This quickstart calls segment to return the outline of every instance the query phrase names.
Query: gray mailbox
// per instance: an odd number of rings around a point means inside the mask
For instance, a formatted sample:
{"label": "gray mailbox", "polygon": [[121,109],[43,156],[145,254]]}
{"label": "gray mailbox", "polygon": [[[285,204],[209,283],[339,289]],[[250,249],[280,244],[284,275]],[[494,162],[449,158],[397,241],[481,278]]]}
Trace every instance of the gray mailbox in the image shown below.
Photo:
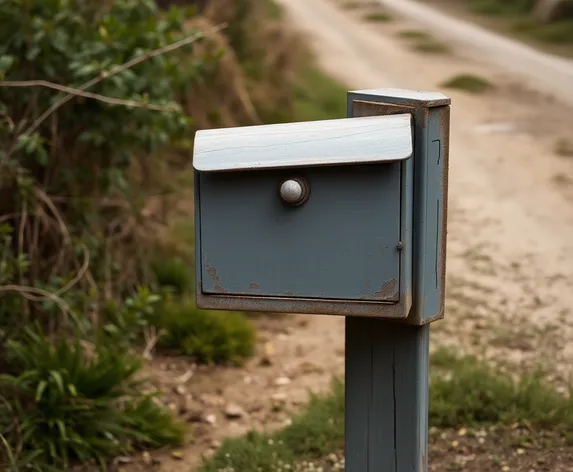
{"label": "gray mailbox", "polygon": [[200,308],[366,316],[406,320],[412,324],[422,324],[443,317],[443,300],[449,109],[449,99],[441,94],[386,90],[349,92],[349,119],[204,130],[197,132],[194,151],[196,185],[197,303]]}
{"label": "gray mailbox", "polygon": [[450,99],[440,94],[383,89],[348,92],[348,119],[198,131],[194,151],[196,214],[197,305],[201,308],[347,315],[345,364],[346,414],[346,472],[422,472],[427,470],[428,422],[429,322],[443,317],[445,268]]}

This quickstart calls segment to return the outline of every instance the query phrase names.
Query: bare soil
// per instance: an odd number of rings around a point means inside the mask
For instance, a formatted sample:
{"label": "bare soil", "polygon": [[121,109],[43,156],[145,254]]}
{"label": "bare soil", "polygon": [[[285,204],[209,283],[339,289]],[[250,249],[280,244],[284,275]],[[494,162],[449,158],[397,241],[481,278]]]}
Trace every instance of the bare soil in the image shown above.
{"label": "bare soil", "polygon": [[[543,445],[543,438],[539,438],[535,441],[524,440],[522,431],[518,429],[511,431],[469,431],[463,428],[457,431],[434,431],[430,435],[429,472],[489,472],[512,471],[537,472],[569,472],[573,470],[573,447],[562,444]],[[344,464],[343,453],[339,452],[328,457],[316,464],[301,463],[295,468],[295,472],[307,472],[316,471],[321,466],[323,472],[344,472]]]}
{"label": "bare soil", "polygon": [[[332,0],[282,0],[295,26],[308,35],[325,70],[354,89],[382,87],[440,90],[452,96],[448,257],[447,318],[434,324],[432,346],[447,344],[462,352],[480,353],[513,371],[534,368],[539,362],[551,369],[556,386],[561,389],[573,370],[573,160],[555,153],[557,141],[572,138],[573,111],[542,91],[531,89],[527,82],[456,50],[446,54],[423,54],[415,51],[398,33],[418,26],[397,17],[391,23],[366,23],[361,19],[368,8],[344,10]],[[210,455],[225,437],[244,434],[250,428],[265,429],[280,427],[305,403],[309,391],[326,391],[333,375],[342,375],[344,364],[344,319],[325,316],[258,317],[260,336],[257,354],[243,368],[197,367],[187,359],[155,358],[147,369],[156,386],[164,392],[162,401],[180,415],[192,428],[188,444],[180,451],[161,451],[125,460],[118,468],[131,472],[151,469],[167,472],[189,472],[205,454]],[[494,436],[481,445],[479,438],[467,436],[432,439],[431,470],[497,471],[502,470],[573,471],[573,451],[569,448],[526,448],[520,453]],[[442,89],[441,83],[462,72],[486,77],[496,88],[480,96]]]}

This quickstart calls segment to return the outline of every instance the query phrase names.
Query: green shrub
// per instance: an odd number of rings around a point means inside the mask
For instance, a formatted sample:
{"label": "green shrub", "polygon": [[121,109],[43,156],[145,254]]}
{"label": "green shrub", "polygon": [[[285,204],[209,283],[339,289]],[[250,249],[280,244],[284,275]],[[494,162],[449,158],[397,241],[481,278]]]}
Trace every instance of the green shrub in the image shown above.
{"label": "green shrub", "polygon": [[106,322],[103,328],[104,337],[100,337],[100,340],[108,343],[118,349],[127,349],[141,341],[144,329],[149,326],[152,319],[155,314],[156,307],[161,299],[160,295],[154,293],[147,287],[138,287],[133,295],[127,297],[121,304],[113,300],[107,302],[105,309],[105,316]]}
{"label": "green shrub", "polygon": [[194,288],[193,266],[178,256],[167,256],[153,261],[152,266],[158,285],[161,287],[172,289],[175,293],[180,294],[187,292],[192,292]]}
{"label": "green shrub", "polygon": [[17,418],[18,429],[12,432],[13,445],[18,443],[23,453],[37,453],[35,462],[65,468],[73,460],[85,461],[93,459],[102,464],[113,455],[142,446],[155,446],[180,443],[183,436],[183,428],[173,422],[168,412],[161,410],[146,396],[140,393],[144,381],[136,378],[142,364],[138,359],[101,345],[83,346],[78,339],[62,339],[52,342],[40,333],[28,329],[22,339],[8,341],[7,352],[14,373],[3,375],[1,379],[5,397],[10,407],[5,407],[1,414],[5,433],[10,434],[10,424]]}
{"label": "green shrub", "polygon": [[436,375],[432,377],[430,389],[430,422],[433,426],[454,427],[461,425],[470,426],[478,424],[509,424],[526,421],[531,425],[538,428],[556,428],[560,425],[566,425],[569,429],[573,423],[573,401],[567,399],[545,384],[542,373],[522,374],[517,382],[506,374],[499,372],[490,366],[472,356],[458,357],[446,352],[439,352],[431,358],[433,364],[445,371],[447,375]]}
{"label": "green shrub", "polygon": [[[108,297],[124,295],[137,283],[147,281],[145,261],[149,260],[147,218],[143,217],[147,193],[162,193],[170,181],[164,174],[171,161],[157,158],[157,153],[183,137],[190,123],[177,102],[179,90],[199,81],[207,62],[217,63],[215,57],[188,61],[179,53],[151,54],[194,32],[184,30],[184,12],[176,9],[160,15],[153,0],[118,0],[101,4],[76,0],[7,0],[0,3],[0,81],[0,147],[0,215],[12,215],[4,221],[25,236],[12,249],[16,257],[27,257],[28,268],[6,281],[54,292],[65,291],[67,299],[76,296],[63,288],[80,273],[73,286],[74,292],[93,293],[88,298],[73,300],[78,312],[94,312],[103,293]],[[22,309],[34,313],[45,308],[22,297]],[[69,93],[53,90],[52,86],[72,87],[76,92]],[[109,281],[105,291],[97,292],[104,280]],[[100,98],[85,98],[81,93],[91,93]],[[184,52],[191,55],[194,45],[188,45]],[[119,100],[119,104],[107,103],[108,99]],[[87,270],[79,270],[87,260]]]}
{"label": "green shrub", "polygon": [[160,339],[158,346],[172,350],[178,353],[194,357],[198,362],[207,363],[239,363],[253,352],[255,341],[255,330],[253,325],[242,313],[198,310],[191,300],[172,301],[172,300],[165,303],[157,313],[156,324],[166,332]]}

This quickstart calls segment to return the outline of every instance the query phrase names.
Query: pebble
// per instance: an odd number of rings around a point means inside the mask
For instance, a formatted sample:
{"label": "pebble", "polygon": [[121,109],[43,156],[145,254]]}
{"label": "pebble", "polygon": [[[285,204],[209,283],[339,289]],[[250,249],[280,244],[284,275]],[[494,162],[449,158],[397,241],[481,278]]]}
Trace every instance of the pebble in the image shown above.
{"label": "pebble", "polygon": [[276,393],[271,396],[271,399],[278,402],[285,402],[287,399],[288,398],[286,393],[278,392],[280,393]]}
{"label": "pebble", "polygon": [[142,455],[142,459],[145,464],[147,465],[151,465],[153,462],[153,460],[150,453],[146,451],[144,451]]}
{"label": "pebble", "polygon": [[225,409],[224,412],[225,416],[229,419],[238,419],[244,417],[246,414],[244,410],[239,406],[235,404],[228,404]]}
{"label": "pebble", "polygon": [[284,377],[280,377],[275,380],[275,385],[280,386],[288,385],[291,381],[290,378],[286,377],[282,376]]}
{"label": "pebble", "polygon": [[176,393],[181,396],[185,395],[187,392],[187,390],[184,385],[177,385],[174,390],[175,390]]}
{"label": "pebble", "polygon": [[216,415],[212,414],[208,414],[204,416],[204,421],[209,424],[213,425],[216,424]]}
{"label": "pebble", "polygon": [[183,460],[184,457],[182,452],[180,451],[173,451],[172,450],[171,455],[174,459],[180,460]]}

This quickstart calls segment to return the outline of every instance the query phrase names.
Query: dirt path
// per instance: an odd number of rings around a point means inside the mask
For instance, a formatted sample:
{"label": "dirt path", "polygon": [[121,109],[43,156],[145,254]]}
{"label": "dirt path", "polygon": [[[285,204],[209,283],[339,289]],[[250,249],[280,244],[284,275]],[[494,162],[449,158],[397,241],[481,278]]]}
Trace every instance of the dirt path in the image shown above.
{"label": "dirt path", "polygon": [[435,32],[449,41],[454,42],[466,52],[471,53],[472,57],[479,57],[506,70],[520,75],[521,79],[540,87],[551,89],[554,94],[561,97],[573,106],[573,61],[555,56],[532,48],[517,41],[488,30],[463,19],[453,17],[433,7],[416,0],[375,0],[389,9],[415,21]]}
{"label": "dirt path", "polygon": [[[358,22],[359,13],[346,11],[326,0],[282,0],[297,27],[307,32],[326,71],[355,88],[389,87],[440,90],[439,83],[458,73],[472,73],[487,77],[498,87],[487,95],[475,97],[453,91],[450,184],[447,309],[446,319],[434,325],[432,345],[449,344],[461,352],[484,352],[498,363],[531,367],[540,360],[553,367],[556,383],[572,372],[573,338],[573,160],[553,154],[557,140],[570,136],[573,110],[525,86],[523,82],[500,69],[456,52],[446,55],[421,55],[410,50],[408,44],[396,36],[398,32],[416,26],[402,19],[378,26]],[[333,376],[343,372],[344,327],[342,318],[311,316],[291,316],[282,318],[260,318],[261,338],[258,354],[242,369],[195,368],[185,360],[156,359],[150,367],[157,384],[167,393],[163,400],[194,426],[194,438],[176,459],[168,452],[155,454],[159,471],[188,472],[225,437],[241,434],[252,428],[280,427],[306,400],[308,391],[324,391]],[[121,467],[127,471],[147,470],[148,455]]]}

